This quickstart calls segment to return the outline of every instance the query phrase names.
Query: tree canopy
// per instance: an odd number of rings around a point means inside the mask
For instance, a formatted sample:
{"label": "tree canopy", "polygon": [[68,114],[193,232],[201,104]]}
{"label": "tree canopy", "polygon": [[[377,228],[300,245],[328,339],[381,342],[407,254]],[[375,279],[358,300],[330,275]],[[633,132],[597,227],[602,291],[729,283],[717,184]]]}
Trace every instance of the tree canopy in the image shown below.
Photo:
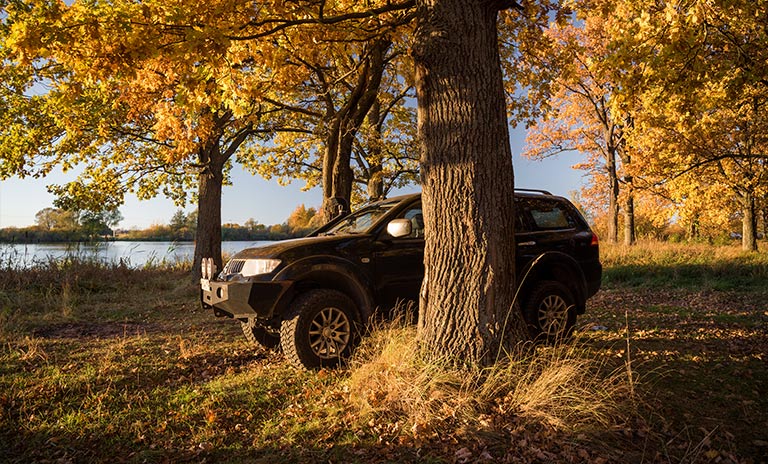
{"label": "tree canopy", "polygon": [[624,243],[634,241],[634,198],[641,193],[646,202],[653,202],[648,193],[664,200],[695,236],[703,222],[723,227],[734,214],[742,219],[743,248],[756,249],[758,210],[766,208],[766,150],[764,109],[766,100],[766,2],[725,1],[660,2],[653,4],[630,0],[582,0],[567,3],[573,12],[566,26],[553,23],[545,31],[545,39],[521,59],[515,70],[539,116],[528,135],[527,155],[538,157],[550,156],[573,149],[588,154],[588,161],[582,164],[602,186],[588,191],[608,200],[607,239],[615,241],[619,235],[617,220],[620,205],[625,215]]}

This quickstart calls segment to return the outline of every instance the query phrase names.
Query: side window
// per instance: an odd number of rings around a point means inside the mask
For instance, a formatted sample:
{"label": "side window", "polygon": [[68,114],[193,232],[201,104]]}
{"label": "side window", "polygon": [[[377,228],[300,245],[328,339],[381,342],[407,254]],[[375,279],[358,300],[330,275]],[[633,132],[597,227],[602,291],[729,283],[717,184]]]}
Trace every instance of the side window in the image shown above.
{"label": "side window", "polygon": [[515,233],[528,232],[529,228],[526,222],[525,217],[525,212],[523,209],[524,205],[518,201],[515,206]]}
{"label": "side window", "polygon": [[557,202],[538,199],[533,199],[528,203],[527,208],[532,219],[535,230],[548,230],[569,229],[577,227],[577,223],[566,208]]}
{"label": "side window", "polygon": [[419,203],[409,208],[403,213],[402,218],[410,220],[411,222],[412,231],[410,235],[403,238],[424,238],[424,222],[422,212],[422,208],[420,203]]}

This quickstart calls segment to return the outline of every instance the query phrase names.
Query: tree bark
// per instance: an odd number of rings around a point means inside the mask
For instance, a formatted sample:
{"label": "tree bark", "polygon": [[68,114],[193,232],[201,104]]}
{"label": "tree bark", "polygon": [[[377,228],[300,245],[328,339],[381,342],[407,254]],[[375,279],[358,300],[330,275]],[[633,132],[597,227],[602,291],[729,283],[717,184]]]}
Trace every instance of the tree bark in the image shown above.
{"label": "tree bark", "polygon": [[222,238],[221,215],[221,199],[225,164],[252,134],[252,125],[248,124],[236,131],[226,144],[221,144],[225,139],[224,129],[232,123],[232,112],[226,111],[214,116],[213,120],[216,129],[211,137],[199,147],[198,156],[199,164],[202,168],[199,175],[197,220],[194,257],[192,273],[195,278],[199,278],[201,274],[200,264],[203,258],[209,257],[213,259],[217,269],[221,270],[223,266],[221,243]]}
{"label": "tree bark", "polygon": [[206,148],[201,149],[200,159],[207,161],[206,166],[199,176],[198,199],[198,218],[196,230],[195,247],[193,266],[193,276],[198,279],[201,273],[200,265],[203,258],[213,257],[217,270],[221,270],[223,266],[221,243],[221,200],[223,180],[223,163],[217,142]]}
{"label": "tree bark", "polygon": [[692,241],[697,240],[700,236],[700,222],[699,215],[697,212],[691,219],[688,225],[687,236],[687,240]]}
{"label": "tree bark", "polygon": [[383,118],[386,116],[381,114],[381,105],[377,99],[371,107],[369,111],[368,117],[371,127],[375,128],[374,137],[376,137],[376,142],[372,144],[368,156],[369,162],[367,172],[367,194],[369,199],[375,199],[382,198],[384,194],[383,169],[382,163],[383,127]]}
{"label": "tree bark", "polygon": [[[625,174],[622,180],[625,191],[624,218],[624,232],[623,237],[625,246],[630,246],[634,244],[636,240],[634,201],[634,179],[632,175]],[[623,126],[619,132],[621,134],[617,148],[616,153],[621,161],[621,169],[625,172],[631,170],[631,157],[625,137],[625,129]],[[633,119],[627,116],[626,122],[629,126],[633,126]]]}
{"label": "tree bark", "polygon": [[352,155],[354,139],[366,116],[376,100],[384,71],[385,62],[384,57],[392,42],[385,39],[379,39],[372,43],[364,66],[357,83],[345,105],[334,115],[332,127],[328,135],[325,156],[323,164],[323,204],[322,209],[325,221],[330,220],[335,214],[335,204],[334,198],[341,198],[348,206],[351,202],[352,187],[354,176],[350,163]]}
{"label": "tree bark", "polygon": [[383,168],[381,164],[377,162],[371,165],[369,169],[370,175],[367,184],[367,194],[369,199],[373,200],[382,198],[384,195],[384,187]]}
{"label": "tree bark", "polygon": [[418,331],[422,348],[433,354],[449,357],[457,362],[483,366],[492,363],[502,351],[527,337],[521,313],[512,306],[515,291],[514,180],[496,28],[499,5],[489,1],[445,0],[417,1],[417,14],[420,18],[413,51],[416,67],[419,142],[423,185],[423,207],[426,230],[425,275],[421,291]]}
{"label": "tree bark", "polygon": [[609,179],[609,198],[608,239],[609,243],[618,243],[619,197],[619,184],[617,172],[616,153],[616,149],[609,146],[607,150],[606,163],[606,167]]}
{"label": "tree bark", "polygon": [[354,132],[350,132],[349,125],[342,120],[340,115],[339,120],[333,124],[337,135],[327,137],[327,145],[323,168],[323,201],[322,210],[325,222],[331,220],[338,214],[337,207],[337,200],[341,199],[348,206],[351,201],[352,185],[354,176],[350,164]]}
{"label": "tree bark", "polygon": [[629,246],[634,244],[636,240],[634,204],[634,196],[632,184],[632,176],[625,176],[626,192],[626,199],[624,209],[624,245]]}
{"label": "tree bark", "polygon": [[337,214],[335,202],[333,201],[334,195],[334,187],[335,181],[333,175],[334,168],[338,154],[339,137],[341,121],[339,117],[335,117],[330,125],[331,128],[326,136],[325,151],[323,159],[322,176],[323,202],[321,208],[322,216],[324,222],[330,221]]}
{"label": "tree bark", "polygon": [[749,251],[758,251],[757,241],[756,214],[756,205],[754,195],[752,192],[746,192],[741,199],[743,200],[742,249]]}

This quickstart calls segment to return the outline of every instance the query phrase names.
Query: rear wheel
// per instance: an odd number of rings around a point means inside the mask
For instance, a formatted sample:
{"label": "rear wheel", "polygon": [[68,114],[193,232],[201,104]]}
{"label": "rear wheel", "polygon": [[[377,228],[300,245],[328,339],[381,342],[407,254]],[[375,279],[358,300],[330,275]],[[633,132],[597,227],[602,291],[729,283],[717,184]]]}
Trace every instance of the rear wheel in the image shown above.
{"label": "rear wheel", "polygon": [[324,289],[308,291],[298,296],[292,305],[291,311],[281,324],[281,346],[285,355],[292,364],[297,367],[310,369],[335,366],[350,355],[356,342],[357,336],[355,324],[355,305],[351,299],[339,291]]}
{"label": "rear wheel", "polygon": [[265,328],[255,324],[253,321],[241,321],[241,328],[246,339],[251,343],[259,345],[267,349],[276,349],[280,344],[280,335],[269,332]]}
{"label": "rear wheel", "polygon": [[531,334],[534,339],[543,339],[550,343],[565,339],[571,335],[576,321],[575,300],[570,290],[560,282],[554,281],[543,281],[533,288],[524,308],[524,315]]}

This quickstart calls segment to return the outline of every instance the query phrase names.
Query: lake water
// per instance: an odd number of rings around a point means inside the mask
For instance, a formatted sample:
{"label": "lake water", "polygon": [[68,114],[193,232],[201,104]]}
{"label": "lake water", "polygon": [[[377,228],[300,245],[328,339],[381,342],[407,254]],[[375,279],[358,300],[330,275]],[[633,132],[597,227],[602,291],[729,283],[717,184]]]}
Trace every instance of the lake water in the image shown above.
{"label": "lake water", "polygon": [[[23,268],[38,263],[43,263],[72,256],[87,259],[95,259],[107,263],[118,263],[122,260],[127,265],[133,267],[139,267],[149,264],[172,263],[191,261],[194,253],[194,242],[148,242],[116,241],[91,244],[66,243],[30,244],[8,244],[0,243],[0,266],[5,267]],[[270,241],[224,241],[222,245],[222,250],[225,256],[230,255],[245,248],[271,243]]]}

